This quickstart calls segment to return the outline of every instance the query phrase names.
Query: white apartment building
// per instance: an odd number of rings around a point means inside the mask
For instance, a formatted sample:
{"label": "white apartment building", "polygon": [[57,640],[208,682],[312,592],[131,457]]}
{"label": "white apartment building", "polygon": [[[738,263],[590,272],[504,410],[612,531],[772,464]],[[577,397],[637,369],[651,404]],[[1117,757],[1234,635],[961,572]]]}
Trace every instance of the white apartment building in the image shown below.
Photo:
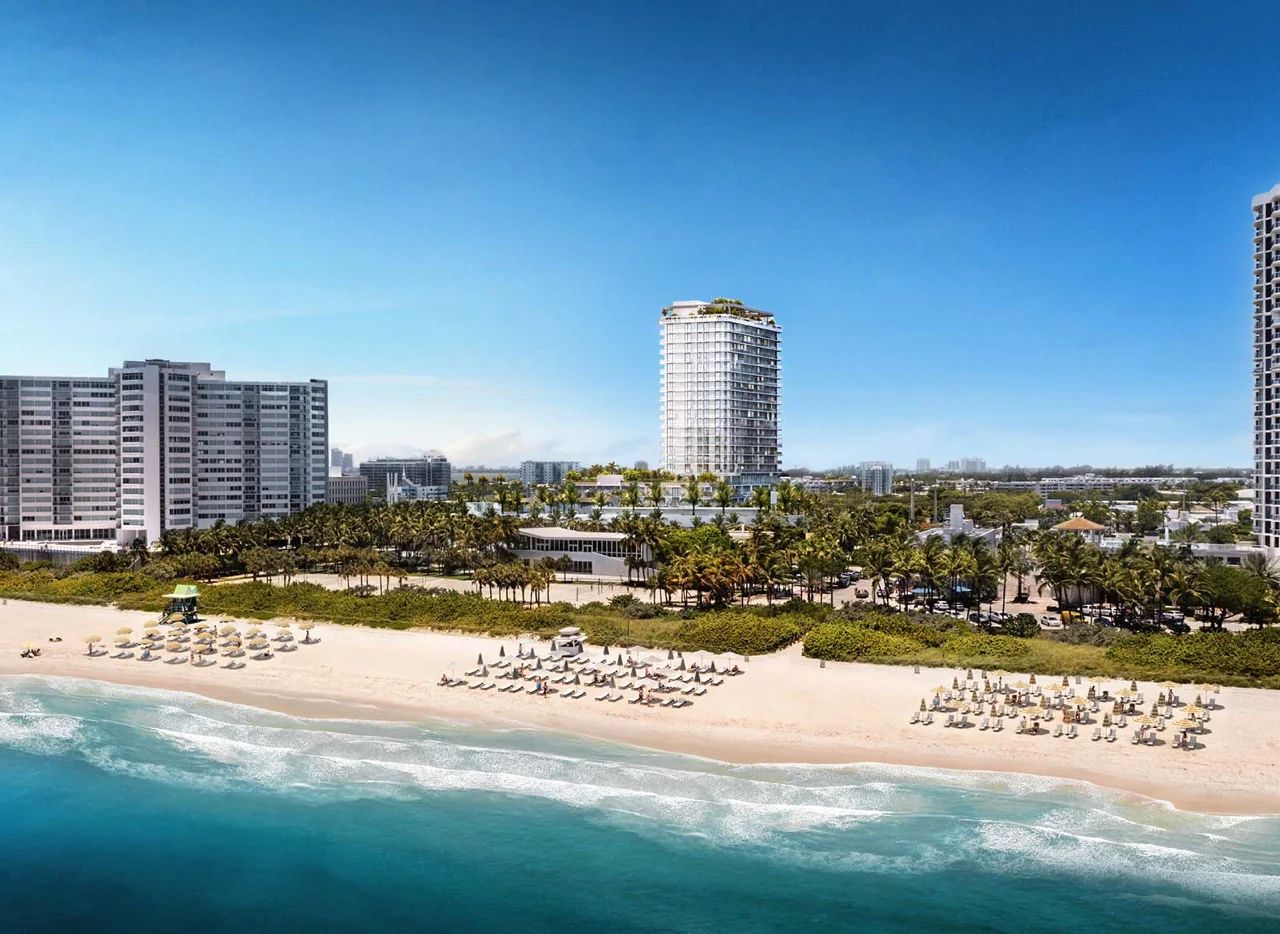
{"label": "white apartment building", "polygon": [[526,460],[521,462],[520,469],[520,481],[527,489],[543,485],[558,485],[562,484],[567,474],[581,469],[581,462],[567,461],[544,461]]}
{"label": "white apartment building", "polygon": [[1253,289],[1255,486],[1256,508],[1253,521],[1258,543],[1272,553],[1280,546],[1280,319],[1280,208],[1280,183],[1269,191],[1252,198],[1254,277]]}
{"label": "white apartment building", "polygon": [[780,469],[780,354],[781,330],[772,314],[748,307],[732,299],[676,302],[661,311],[661,467],[680,476],[710,472],[742,489],[774,482]]}
{"label": "white apartment building", "polygon": [[329,407],[326,383],[229,382],[208,364],[148,360],[130,361],[110,370],[107,378],[43,377],[0,377],[0,539],[27,541],[103,540],[155,542],[167,530],[282,517],[325,499]]}
{"label": "white apartment building", "polygon": [[893,490],[894,469],[890,463],[881,461],[867,461],[859,464],[858,473],[860,483],[863,489],[875,496],[889,495]]}

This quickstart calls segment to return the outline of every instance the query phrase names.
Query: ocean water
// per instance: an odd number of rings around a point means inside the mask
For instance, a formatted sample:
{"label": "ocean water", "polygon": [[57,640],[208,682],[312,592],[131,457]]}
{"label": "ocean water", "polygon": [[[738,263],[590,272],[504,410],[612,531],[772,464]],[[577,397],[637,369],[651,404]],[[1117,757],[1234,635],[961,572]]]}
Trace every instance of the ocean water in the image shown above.
{"label": "ocean water", "polygon": [[1280,931],[1280,819],[1202,815],[1061,780],[885,766],[736,766],[529,731],[485,731],[448,725],[300,719],[177,693],[126,688],[70,679],[0,678],[0,928],[8,930],[172,931],[543,930],[660,931],[903,930]]}

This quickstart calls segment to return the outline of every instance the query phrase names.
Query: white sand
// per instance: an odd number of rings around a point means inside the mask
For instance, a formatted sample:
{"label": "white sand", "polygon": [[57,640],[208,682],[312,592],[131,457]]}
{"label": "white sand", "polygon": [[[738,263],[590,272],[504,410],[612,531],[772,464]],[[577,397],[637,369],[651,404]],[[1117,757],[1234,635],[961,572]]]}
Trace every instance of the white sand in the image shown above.
{"label": "white sand", "polygon": [[[431,632],[402,632],[317,624],[319,643],[235,670],[85,656],[84,635],[100,634],[109,649],[117,628],[128,625],[139,635],[149,613],[10,601],[0,607],[0,675],[22,673],[71,676],[187,691],[299,715],[412,720],[432,716],[467,722],[533,726],[738,762],[840,763],[869,761],[951,768],[1020,772],[1076,779],[1160,798],[1189,809],[1237,813],[1280,813],[1280,692],[1224,687],[1199,751],[1184,752],[1170,748],[1171,728],[1156,748],[1131,746],[1126,730],[1116,743],[1091,742],[1092,724],[1075,740],[1017,734],[1011,719],[1001,733],[908,725],[910,714],[934,685],[950,683],[956,671],[832,663],[824,667],[793,649],[748,662],[745,676],[728,679],[689,708],[678,710],[596,702],[590,688],[586,700],[571,700],[437,687],[441,673],[470,671],[479,652],[492,661],[503,644],[510,656],[517,642]],[[44,656],[32,661],[18,657],[22,642],[39,644]],[[1159,688],[1144,684],[1148,707]],[[46,642],[50,635],[63,636],[63,643]]]}

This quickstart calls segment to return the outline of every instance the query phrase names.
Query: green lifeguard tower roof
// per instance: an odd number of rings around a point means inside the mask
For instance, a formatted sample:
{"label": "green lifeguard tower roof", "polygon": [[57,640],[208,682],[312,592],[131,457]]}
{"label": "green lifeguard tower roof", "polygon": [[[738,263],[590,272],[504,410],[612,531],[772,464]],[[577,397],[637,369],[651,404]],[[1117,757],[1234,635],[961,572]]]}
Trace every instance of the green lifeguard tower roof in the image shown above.
{"label": "green lifeguard tower roof", "polygon": [[198,589],[195,585],[187,584],[175,585],[174,591],[166,596],[167,599],[174,600],[193,600],[198,598]]}

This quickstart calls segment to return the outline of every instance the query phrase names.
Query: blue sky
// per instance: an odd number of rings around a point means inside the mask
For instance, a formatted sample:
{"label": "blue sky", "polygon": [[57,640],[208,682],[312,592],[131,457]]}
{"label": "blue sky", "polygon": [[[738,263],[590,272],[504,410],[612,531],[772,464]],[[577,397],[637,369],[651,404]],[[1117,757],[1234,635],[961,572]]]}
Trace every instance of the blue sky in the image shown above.
{"label": "blue sky", "polygon": [[363,453],[439,447],[461,463],[538,456],[657,460],[657,310],[671,300],[731,295],[775,312],[784,328],[784,463],[817,467],[868,459],[986,457],[992,464],[1250,463],[1250,197],[1280,181],[1271,5],[1180,3],[594,3],[236,4],[20,4],[0,3],[0,372],[96,373],[129,356],[211,360],[234,376],[331,379],[333,441]]}

